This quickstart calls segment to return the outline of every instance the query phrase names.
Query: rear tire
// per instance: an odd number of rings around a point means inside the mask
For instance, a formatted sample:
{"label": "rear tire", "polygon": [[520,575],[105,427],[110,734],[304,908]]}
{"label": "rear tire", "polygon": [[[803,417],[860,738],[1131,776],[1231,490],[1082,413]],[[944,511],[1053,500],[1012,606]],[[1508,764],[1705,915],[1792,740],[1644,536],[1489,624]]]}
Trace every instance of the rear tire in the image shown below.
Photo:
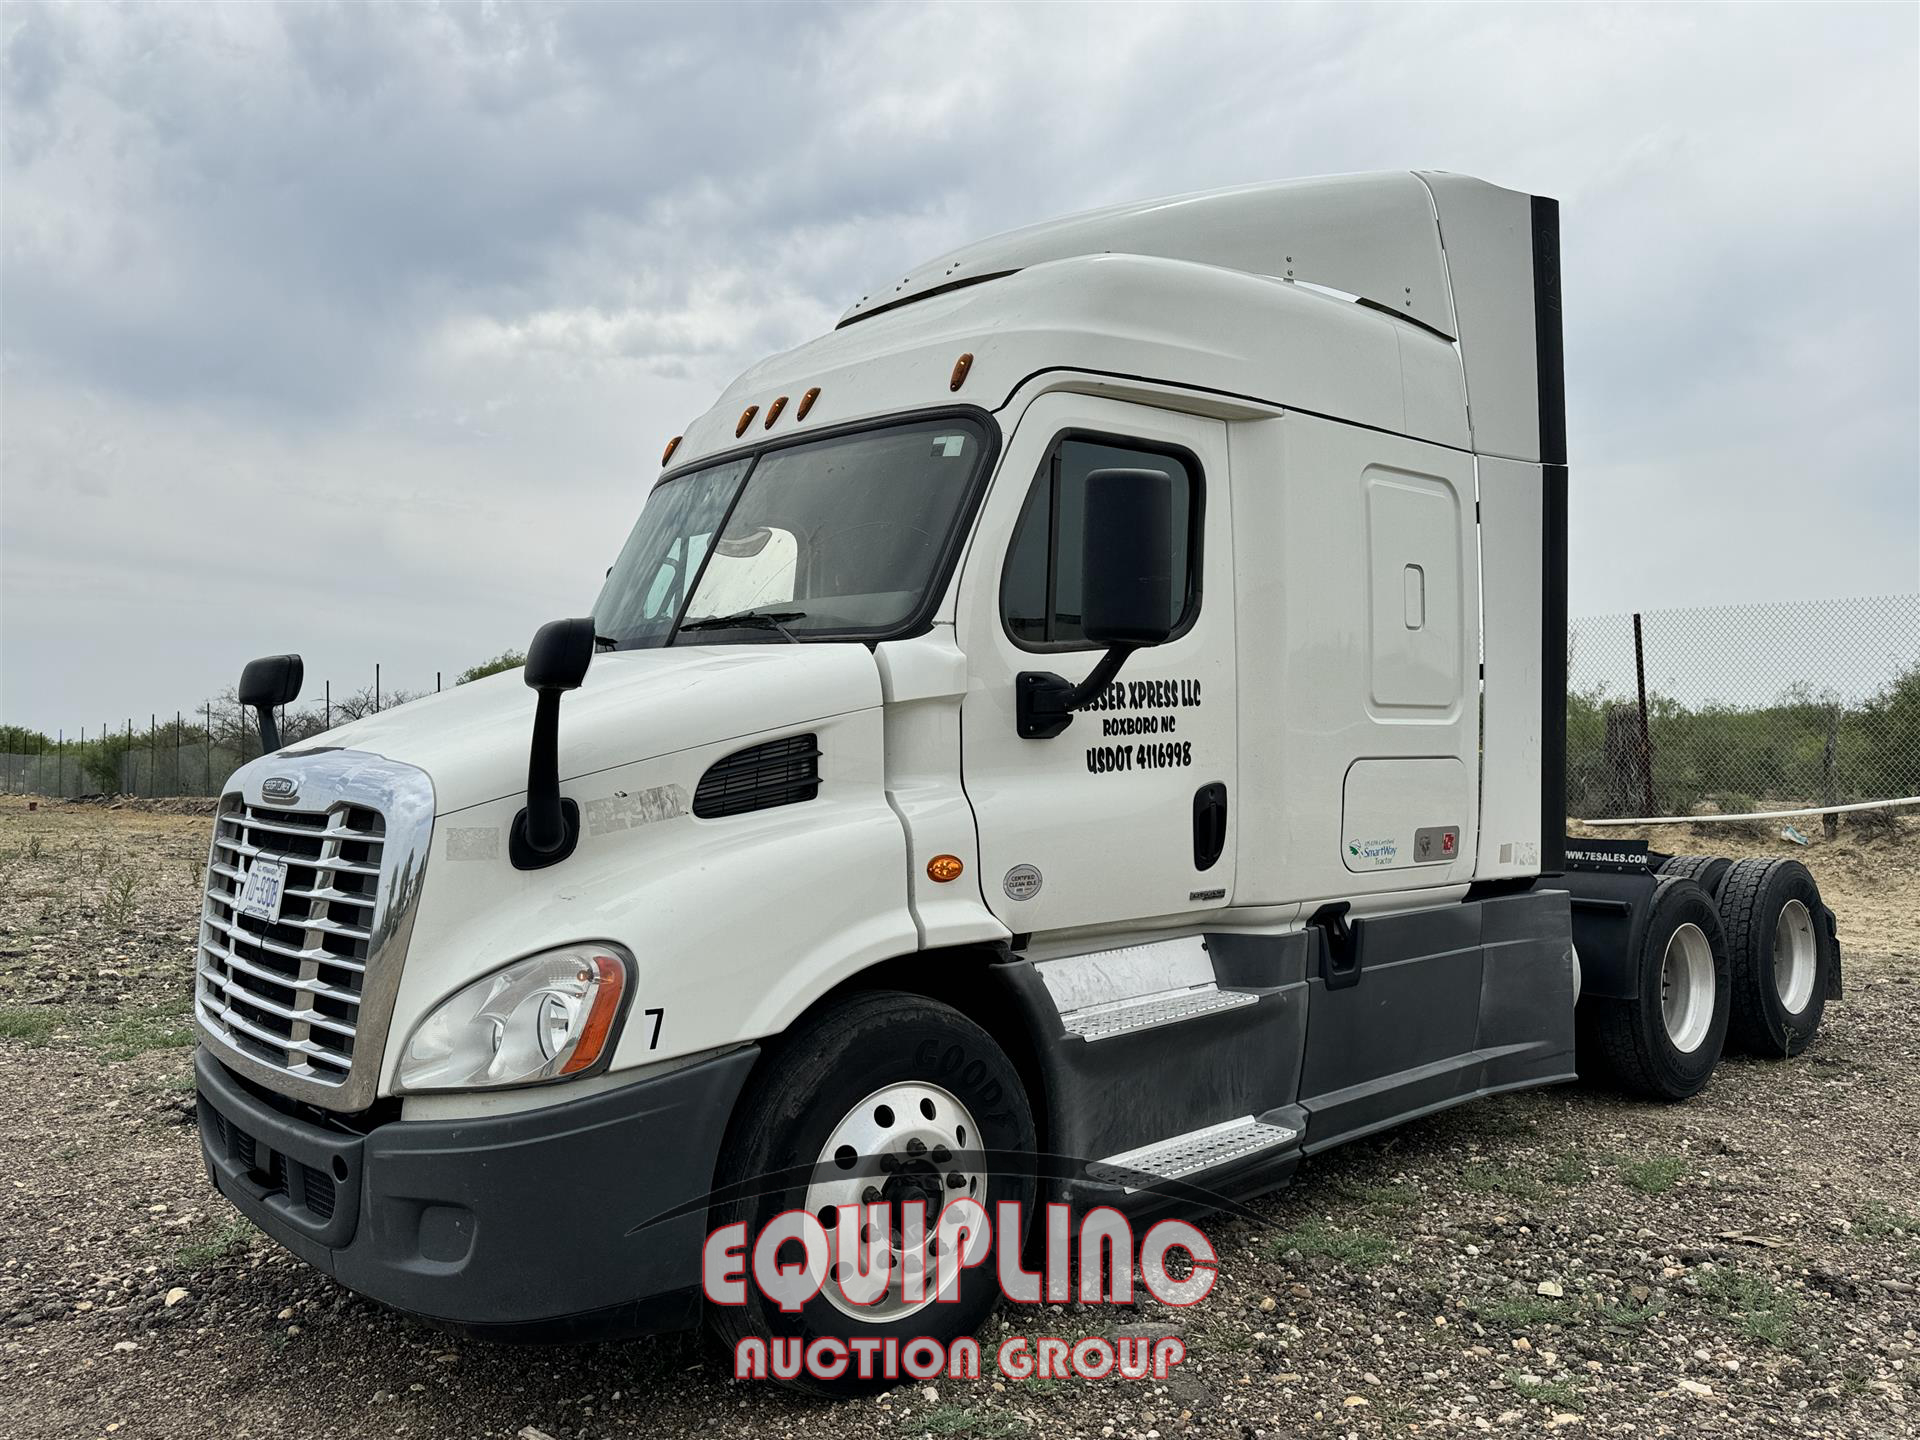
{"label": "rear tire", "polygon": [[1583,1069],[1630,1092],[1667,1101],[1688,1099],[1705,1087],[1723,1051],[1730,1012],[1730,965],[1724,932],[1714,903],[1694,880],[1664,874],[1658,877],[1634,967],[1636,994],[1630,1001],[1590,997],[1579,1011],[1579,1051]]}
{"label": "rear tire", "polygon": [[[820,1209],[820,1203],[861,1203],[841,1189],[879,1188],[889,1202],[919,1198],[927,1205],[928,1233],[936,1229],[937,1201],[954,1179],[994,1217],[1000,1201],[1016,1201],[1029,1216],[1035,1189],[1032,1165],[990,1168],[978,1151],[1032,1157],[1036,1139],[1027,1095],[1013,1063],[988,1033],[952,1007],[898,991],[851,996],[788,1032],[755,1075],[721,1152],[717,1188],[762,1183],[766,1192],[718,1204],[711,1214],[711,1227],[744,1221],[749,1244],[766,1224],[785,1211]],[[747,1280],[745,1305],[709,1305],[711,1335],[730,1352],[744,1338],[843,1339],[931,1336],[945,1345],[978,1329],[997,1300],[996,1267],[990,1258],[962,1272],[958,1299],[909,1308],[892,1287],[869,1308],[850,1307],[826,1286],[795,1313],[783,1312]],[[893,1387],[902,1377],[861,1379],[852,1365],[835,1380],[802,1374],[781,1383],[821,1395],[849,1396]],[[861,1159],[893,1161],[872,1175]]]}
{"label": "rear tire", "polygon": [[1769,1058],[1786,1058],[1802,1052],[1818,1031],[1828,994],[1833,959],[1817,885],[1804,865],[1792,858],[1743,860],[1730,868],[1718,898],[1732,965],[1732,1011],[1728,1044],[1742,1052]]}
{"label": "rear tire", "polygon": [[1659,869],[1659,875],[1694,880],[1717,903],[1721,886],[1732,863],[1728,858],[1713,856],[1683,855],[1669,858]]}

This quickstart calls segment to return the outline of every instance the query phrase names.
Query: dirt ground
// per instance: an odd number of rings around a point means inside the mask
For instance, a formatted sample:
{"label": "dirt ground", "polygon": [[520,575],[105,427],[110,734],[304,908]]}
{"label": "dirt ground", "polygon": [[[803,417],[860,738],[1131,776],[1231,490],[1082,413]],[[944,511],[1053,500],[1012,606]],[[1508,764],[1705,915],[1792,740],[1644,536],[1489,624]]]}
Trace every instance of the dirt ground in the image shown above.
{"label": "dirt ground", "polygon": [[[1169,1381],[948,1381],[836,1405],[732,1381],[693,1338],[578,1348],[502,1348],[456,1339],[358,1300],[254,1232],[207,1185],[198,1155],[190,1089],[189,979],[208,820],[202,816],[0,800],[0,1063],[6,1184],[0,1186],[0,1435],[27,1437],[517,1436],[527,1426],[552,1437],[729,1436],[1229,1437],[1439,1435],[1920,1435],[1915,1390],[1920,1313],[1920,820],[1872,840],[1850,834],[1801,850],[1840,917],[1849,990],[1808,1055],[1788,1064],[1730,1058],[1696,1102],[1661,1108],[1575,1087],[1481,1102],[1308,1164],[1290,1189],[1256,1204],[1259,1219],[1205,1222],[1224,1259],[1218,1285],[1193,1312],[1121,1311],[1125,1324],[1183,1336],[1191,1354]],[[1005,1309],[988,1334],[1110,1334],[1115,1311]],[[1785,844],[1667,834],[1656,848],[1748,854]]]}

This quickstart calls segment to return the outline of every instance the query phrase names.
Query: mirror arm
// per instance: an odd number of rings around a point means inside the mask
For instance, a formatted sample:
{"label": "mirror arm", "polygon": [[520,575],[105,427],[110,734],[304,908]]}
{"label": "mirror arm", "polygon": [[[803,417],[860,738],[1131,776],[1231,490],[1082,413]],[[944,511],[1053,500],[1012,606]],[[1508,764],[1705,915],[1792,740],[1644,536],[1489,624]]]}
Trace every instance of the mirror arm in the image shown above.
{"label": "mirror arm", "polygon": [[280,749],[280,742],[273,714],[273,706],[265,704],[254,705],[263,755],[270,754]]}
{"label": "mirror arm", "polygon": [[509,860],[516,868],[526,870],[544,868],[566,859],[576,847],[580,832],[579,809],[573,800],[561,797],[558,772],[558,726],[562,689],[544,688],[537,691],[530,747],[525,807],[516,816],[509,832]]}
{"label": "mirror arm", "polygon": [[1016,685],[1018,735],[1026,739],[1047,739],[1058,735],[1069,726],[1074,712],[1084,708],[1101,694],[1115,679],[1127,659],[1138,646],[1114,645],[1108,649],[1085,679],[1077,685],[1054,673],[1023,671],[1018,675]]}
{"label": "mirror arm", "polygon": [[563,814],[558,773],[558,725],[561,691],[543,690],[537,693],[529,759],[524,834],[528,846],[541,857],[550,856],[567,841],[567,825]]}

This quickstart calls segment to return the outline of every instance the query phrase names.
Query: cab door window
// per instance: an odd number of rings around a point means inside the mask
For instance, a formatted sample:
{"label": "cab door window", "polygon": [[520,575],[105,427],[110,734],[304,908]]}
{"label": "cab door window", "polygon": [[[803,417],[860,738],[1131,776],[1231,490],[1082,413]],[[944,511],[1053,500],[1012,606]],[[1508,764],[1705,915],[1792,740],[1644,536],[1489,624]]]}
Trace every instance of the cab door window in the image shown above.
{"label": "cab door window", "polygon": [[1006,631],[1022,649],[1091,649],[1081,629],[1082,555],[1087,477],[1094,471],[1113,468],[1152,469],[1168,476],[1174,488],[1168,616],[1176,635],[1191,625],[1199,604],[1198,561],[1201,485],[1199,466],[1191,456],[1166,450],[1144,448],[1106,437],[1069,436],[1058,441],[1034,482],[1016,528],[1003,574],[1000,604]]}

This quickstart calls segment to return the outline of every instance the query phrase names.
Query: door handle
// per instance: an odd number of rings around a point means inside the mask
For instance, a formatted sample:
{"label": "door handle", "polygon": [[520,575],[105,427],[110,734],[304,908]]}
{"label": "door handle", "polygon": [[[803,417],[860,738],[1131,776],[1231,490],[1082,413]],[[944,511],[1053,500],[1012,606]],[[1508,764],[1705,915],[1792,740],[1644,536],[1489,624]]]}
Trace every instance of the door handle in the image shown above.
{"label": "door handle", "polygon": [[1219,859],[1226,843],[1228,808],[1227,788],[1223,782],[1201,786],[1194,796],[1193,809],[1193,839],[1195,868],[1199,871],[1208,871]]}

